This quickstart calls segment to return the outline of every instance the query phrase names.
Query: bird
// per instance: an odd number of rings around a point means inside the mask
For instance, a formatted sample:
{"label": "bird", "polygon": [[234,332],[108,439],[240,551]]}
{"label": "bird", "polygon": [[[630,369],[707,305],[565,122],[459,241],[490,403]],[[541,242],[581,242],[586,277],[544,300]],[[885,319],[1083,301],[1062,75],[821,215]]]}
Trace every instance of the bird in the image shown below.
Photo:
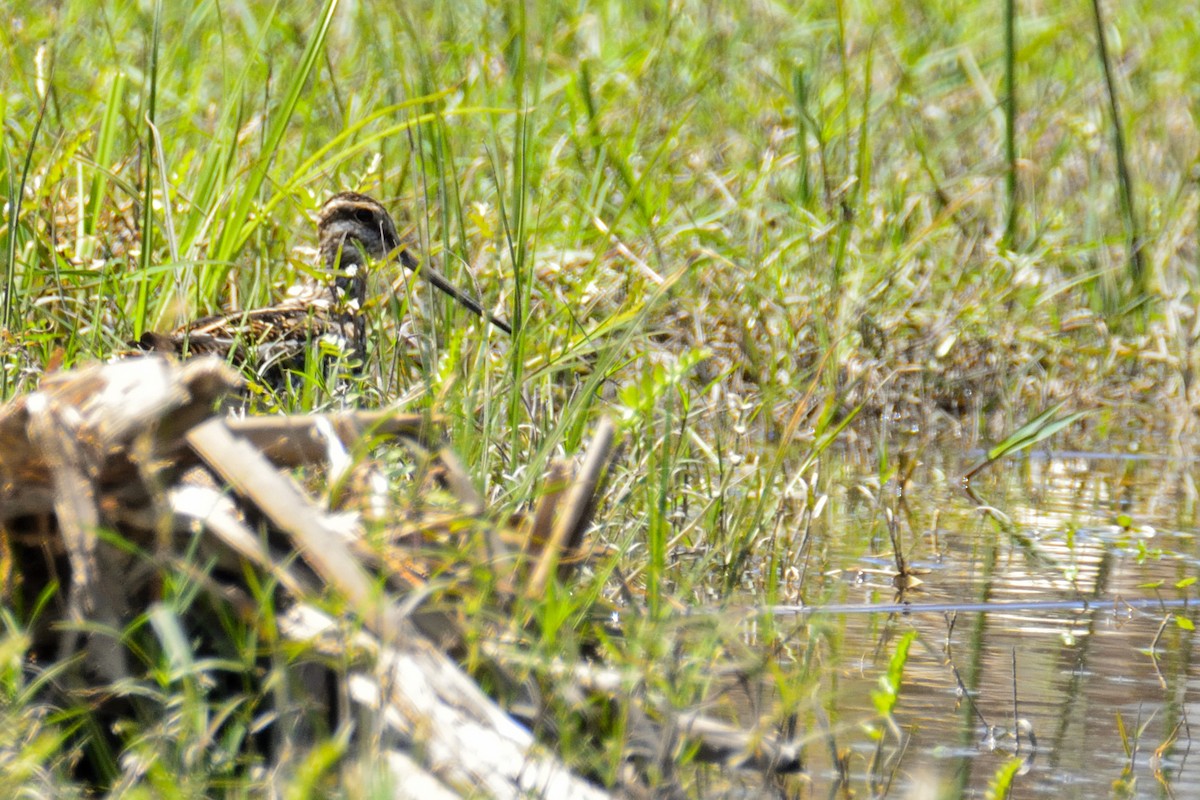
{"label": "bird", "polygon": [[368,272],[376,263],[395,256],[408,270],[423,274],[431,283],[474,313],[511,335],[511,325],[491,314],[433,268],[422,265],[412,253],[410,243],[399,235],[392,217],[381,203],[366,194],[345,191],[332,195],[322,207],[317,217],[318,255],[322,268],[288,289],[284,299],[270,306],[200,318],[166,334],[148,330],[133,345],[142,351],[170,354],[182,358],[211,355],[255,368],[261,377],[277,376],[287,370],[303,368],[305,351],[315,342],[325,342],[360,361],[365,357],[366,321],[363,311],[366,302]]}

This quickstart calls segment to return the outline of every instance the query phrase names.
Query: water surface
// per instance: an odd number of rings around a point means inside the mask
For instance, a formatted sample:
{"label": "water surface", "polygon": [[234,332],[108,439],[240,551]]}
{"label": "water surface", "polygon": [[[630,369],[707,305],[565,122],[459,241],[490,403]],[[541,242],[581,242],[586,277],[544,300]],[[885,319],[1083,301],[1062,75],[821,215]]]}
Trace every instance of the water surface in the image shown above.
{"label": "water surface", "polygon": [[[837,786],[830,746],[848,756],[850,787],[859,796],[870,796],[872,775],[896,798],[926,786],[941,796],[982,797],[996,772],[1016,751],[1014,718],[1025,720],[1020,750],[1029,771],[1017,779],[1014,797],[1090,798],[1112,796],[1168,796],[1200,798],[1200,751],[1190,754],[1189,719],[1196,722],[1200,667],[1194,663],[1194,636],[1197,560],[1193,465],[1190,458],[1120,454],[1039,452],[995,465],[974,483],[974,499],[951,476],[960,474],[971,454],[948,454],[915,471],[905,489],[857,483],[850,470],[829,489],[830,504],[820,540],[811,542],[797,601],[809,601],[806,610],[779,609],[777,616],[821,675],[806,718],[811,743],[805,752],[807,777],[787,793],[824,798]],[[905,671],[893,732],[881,724],[871,699],[901,634],[917,631]],[[886,511],[891,511],[904,557],[922,583],[898,597]],[[882,731],[884,764],[871,765],[876,748],[867,728]],[[867,611],[900,600],[903,606]]]}

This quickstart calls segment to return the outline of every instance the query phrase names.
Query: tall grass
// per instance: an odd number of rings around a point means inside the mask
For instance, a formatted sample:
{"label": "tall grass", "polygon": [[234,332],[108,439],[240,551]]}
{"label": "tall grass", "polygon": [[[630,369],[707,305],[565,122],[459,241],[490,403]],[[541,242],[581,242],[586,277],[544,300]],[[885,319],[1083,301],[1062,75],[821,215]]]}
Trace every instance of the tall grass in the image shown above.
{"label": "tall grass", "polygon": [[1004,10],[1005,58],[1004,107],[1005,113],[1006,197],[1007,217],[1005,225],[1004,243],[1011,250],[1016,246],[1017,227],[1019,219],[1019,210],[1017,166],[1017,139],[1016,26],[1016,0],[1006,0]]}
{"label": "tall grass", "polygon": [[[1026,10],[1016,37],[1016,3],[1002,17],[986,4],[818,2],[787,6],[678,2],[663,5],[325,2],[319,9],[265,2],[44,5],[15,0],[0,31],[4,279],[0,321],[0,399],[32,389],[44,370],[109,357],[144,330],[169,328],[194,315],[268,302],[309,265],[293,248],[313,245],[312,215],[329,193],[349,187],[378,195],[441,271],[513,322],[511,340],[394,272],[374,279],[371,362],[352,393],[358,402],[433,410],[448,417],[449,437],[499,517],[529,507],[548,461],[576,451],[601,413],[619,418],[626,446],[598,513],[595,538],[614,546],[577,585],[520,601],[515,618],[540,620],[545,651],[572,657],[589,637],[606,656],[680,704],[698,699],[716,681],[704,668],[724,658],[753,663],[737,624],[689,627],[674,612],[690,606],[823,600],[843,590],[825,569],[831,515],[847,513],[840,454],[863,451],[880,468],[869,488],[883,494],[904,444],[889,415],[904,368],[969,364],[968,341],[1029,354],[1027,373],[1000,372],[980,403],[1022,421],[1047,385],[1021,379],[1057,358],[1062,318],[1117,290],[1121,307],[1149,304],[1158,288],[1194,309],[1196,219],[1191,174],[1198,138],[1186,92],[1153,76],[1166,67],[1187,76],[1197,45],[1160,10],[1113,7],[1094,29],[1121,31],[1117,40],[1082,41],[1088,9]],[[780,721],[811,707],[808,660],[754,667],[780,687]],[[263,408],[316,409],[346,402],[346,394],[312,380],[293,396],[261,399]],[[1058,376],[1080,391],[1105,377],[1064,357]],[[594,623],[610,602],[632,610],[623,639]],[[1069,343],[1106,353],[1103,333],[1071,332]],[[476,564],[480,609],[490,590],[486,565]],[[1101,58],[1105,81],[1083,67]],[[1111,376],[1129,364],[1103,361]]]}
{"label": "tall grass", "polygon": [[1135,193],[1129,168],[1125,143],[1124,124],[1107,41],[1107,34],[1100,0],[1093,0],[1092,7],[1097,46],[1097,53],[1103,72],[1110,115],[1109,120],[1113,136],[1114,158],[1116,164],[1121,210],[1125,225],[1128,251],[1127,266],[1135,300],[1146,290],[1147,280],[1145,259],[1136,208]]}

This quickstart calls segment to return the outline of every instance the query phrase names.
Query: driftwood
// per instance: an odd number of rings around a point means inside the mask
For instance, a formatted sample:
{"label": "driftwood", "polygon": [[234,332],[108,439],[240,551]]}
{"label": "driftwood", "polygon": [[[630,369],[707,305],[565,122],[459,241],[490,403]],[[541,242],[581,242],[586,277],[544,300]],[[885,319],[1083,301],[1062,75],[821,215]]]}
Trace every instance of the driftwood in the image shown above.
{"label": "driftwood", "polygon": [[[120,633],[131,617],[153,603],[158,569],[183,563],[180,555],[199,533],[199,545],[229,575],[253,565],[287,601],[277,620],[281,634],[346,666],[345,692],[376,732],[378,749],[403,796],[606,797],[606,792],[571,772],[524,727],[486,696],[449,656],[462,641],[454,617],[420,607],[424,589],[420,571],[366,545],[359,514],[329,511],[281,468],[324,465],[330,484],[363,467],[347,455],[367,439],[401,438],[436,463],[438,480],[459,505],[456,516],[481,518],[486,508],[456,457],[438,443],[437,419],[379,411],[284,417],[225,418],[216,414],[218,400],[239,387],[239,377],[215,359],[199,359],[183,364],[148,356],[47,377],[38,391],[0,406],[0,564],[8,565],[0,580],[4,602],[28,608],[53,580],[64,586],[33,633],[34,649],[60,659],[84,650],[75,685],[116,685],[133,678]],[[541,593],[554,573],[562,579],[579,559],[603,474],[612,457],[613,427],[603,420],[578,470],[561,463],[550,466],[546,490],[525,529],[524,590]],[[702,757],[779,773],[799,766],[791,745],[745,734],[713,719],[675,715],[661,725],[639,710],[644,735],[666,742],[700,741]],[[194,576],[250,620],[258,611],[247,590],[206,573]],[[578,691],[614,698],[622,693],[587,670],[576,675]],[[342,599],[350,616],[334,618],[311,602],[331,592]],[[97,535],[102,529],[118,532],[132,547],[116,548]],[[493,659],[502,674],[505,654],[494,650]]]}

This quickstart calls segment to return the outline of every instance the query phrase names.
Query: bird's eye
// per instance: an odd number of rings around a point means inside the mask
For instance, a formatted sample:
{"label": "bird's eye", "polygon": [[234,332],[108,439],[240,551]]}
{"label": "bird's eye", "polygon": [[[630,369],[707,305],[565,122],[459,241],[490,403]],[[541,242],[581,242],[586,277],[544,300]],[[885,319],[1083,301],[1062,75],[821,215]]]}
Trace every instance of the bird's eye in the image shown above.
{"label": "bird's eye", "polygon": [[377,224],[375,216],[370,209],[363,208],[355,209],[354,218],[360,223],[367,226],[372,226]]}

